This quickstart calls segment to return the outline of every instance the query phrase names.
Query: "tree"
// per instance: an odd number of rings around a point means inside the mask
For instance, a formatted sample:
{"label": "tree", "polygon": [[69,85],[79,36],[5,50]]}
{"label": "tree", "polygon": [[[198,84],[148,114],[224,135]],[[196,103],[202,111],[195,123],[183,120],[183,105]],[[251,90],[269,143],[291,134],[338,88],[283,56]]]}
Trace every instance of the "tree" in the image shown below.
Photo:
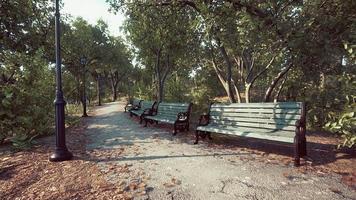
{"label": "tree", "polygon": [[128,52],[126,47],[119,37],[118,38],[110,37],[110,41],[107,46],[106,53],[104,60],[105,64],[106,64],[106,68],[105,72],[107,77],[110,79],[110,83],[112,92],[112,101],[116,101],[118,96],[117,94],[118,86],[120,82],[126,80],[127,76],[129,76],[132,69],[129,52]]}
{"label": "tree", "polygon": [[35,2],[31,1],[15,0],[13,1],[1,1],[0,7],[0,64],[0,144],[7,138],[11,138],[14,143],[19,147],[27,147],[27,143],[21,141],[27,141],[38,135],[47,133],[50,129],[53,121],[51,114],[53,110],[54,88],[53,84],[54,74],[49,61],[44,58],[44,49],[50,45],[48,39],[53,30],[50,25],[53,17],[50,13],[53,9],[49,4],[49,2],[40,0]]}
{"label": "tree", "polygon": [[125,25],[125,29],[129,35],[129,38],[136,48],[139,61],[147,67],[154,75],[152,79],[156,88],[156,96],[158,101],[164,101],[164,89],[167,78],[175,71],[182,66],[178,66],[179,60],[190,57],[189,52],[194,46],[199,44],[189,35],[195,32],[189,32],[191,24],[187,23],[181,23],[182,21],[189,22],[189,16],[185,15],[184,11],[180,11],[171,8],[163,9],[154,6],[150,7],[142,7],[139,5],[133,4],[127,11],[127,15],[130,16]]}

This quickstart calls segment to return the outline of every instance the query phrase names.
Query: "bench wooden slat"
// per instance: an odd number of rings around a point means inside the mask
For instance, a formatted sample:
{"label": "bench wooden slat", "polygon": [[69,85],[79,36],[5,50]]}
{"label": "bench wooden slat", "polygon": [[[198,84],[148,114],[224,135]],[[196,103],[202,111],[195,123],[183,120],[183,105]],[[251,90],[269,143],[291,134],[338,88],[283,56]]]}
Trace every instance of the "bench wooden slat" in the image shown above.
{"label": "bench wooden slat", "polygon": [[268,124],[289,125],[295,127],[296,119],[292,119],[274,118],[244,118],[240,117],[238,118],[234,117],[218,116],[211,116],[211,119],[214,121],[233,122],[247,122],[251,123]]}
{"label": "bench wooden slat", "polygon": [[263,119],[270,118],[276,119],[283,118],[281,119],[287,118],[291,120],[293,119],[294,120],[300,119],[301,116],[298,114],[272,114],[274,115],[263,113],[235,113],[231,112],[223,113],[224,112],[211,111],[209,114],[212,116],[219,116],[228,117],[247,118],[265,118]]}
{"label": "bench wooden slat", "polygon": [[300,109],[288,109],[272,108],[274,109],[263,108],[259,109],[255,108],[223,108],[221,107],[217,108],[213,107],[212,106],[211,111],[225,112],[229,113],[259,113],[282,114],[299,114],[301,113]]}
{"label": "bench wooden slat", "polygon": [[217,107],[222,107],[241,108],[295,108],[299,109],[301,107],[302,103],[300,102],[281,102],[277,103],[241,103],[223,104],[218,103],[212,105],[212,108]]}
{"label": "bench wooden slat", "polygon": [[162,113],[175,114],[175,115],[181,112],[187,112],[187,110],[186,109],[172,110],[160,109],[162,108],[158,107],[158,112],[161,111]]}
{"label": "bench wooden slat", "polygon": [[185,108],[189,106],[189,104],[187,103],[170,103],[162,102],[158,105],[162,106],[166,106],[177,107],[185,107]]}
{"label": "bench wooden slat", "polygon": [[169,115],[177,116],[178,113],[183,112],[187,112],[187,110],[175,110],[177,111],[166,110],[158,109],[158,113],[162,114]]}
{"label": "bench wooden slat", "polygon": [[159,109],[166,112],[166,111],[179,112],[186,112],[187,110],[187,108],[185,107],[179,107],[171,108],[159,106],[158,109]]}
{"label": "bench wooden slat", "polygon": [[287,137],[294,138],[295,134],[295,131],[285,130],[267,129],[255,127],[240,127],[228,126],[212,124],[210,124],[206,126],[199,126],[199,128],[203,128],[201,127],[212,129],[210,128],[214,128],[217,130],[229,130],[234,131],[236,130],[248,132],[257,132],[261,134],[263,134],[261,133],[277,136],[283,135],[281,136]]}
{"label": "bench wooden slat", "polygon": [[229,126],[234,127],[232,126],[239,127],[243,127],[260,128],[276,130],[288,130],[293,131],[295,130],[295,126],[290,126],[271,124],[254,123],[242,122],[228,122],[211,120],[211,122],[212,124]]}
{"label": "bench wooden slat", "polygon": [[141,104],[141,109],[143,110],[147,109],[151,109],[152,107],[155,102],[153,101],[142,101]]}
{"label": "bench wooden slat", "polygon": [[176,119],[171,119],[163,118],[159,116],[147,116],[144,118],[149,119],[156,120],[162,122],[173,124],[174,124]]}
{"label": "bench wooden slat", "polygon": [[[261,139],[277,141],[291,143],[295,142],[294,141],[294,137],[293,132],[283,132],[279,131],[274,133],[263,132],[263,131],[255,129],[229,129],[225,128],[225,129],[217,127],[205,126],[200,126],[196,129],[202,131],[214,132],[233,135],[249,137]],[[293,137],[288,137],[288,135],[290,135]]]}

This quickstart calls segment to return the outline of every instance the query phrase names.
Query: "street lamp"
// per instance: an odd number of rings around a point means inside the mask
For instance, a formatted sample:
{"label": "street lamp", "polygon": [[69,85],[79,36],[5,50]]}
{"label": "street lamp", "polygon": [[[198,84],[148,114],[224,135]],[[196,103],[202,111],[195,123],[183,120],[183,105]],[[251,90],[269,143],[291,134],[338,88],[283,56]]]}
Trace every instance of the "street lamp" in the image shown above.
{"label": "street lamp", "polygon": [[88,59],[84,56],[83,55],[80,59],[80,62],[83,66],[83,95],[82,99],[83,109],[83,113],[82,117],[88,117],[86,110],[87,110],[86,107],[86,71],[85,67],[87,60]]}
{"label": "street lamp", "polygon": [[70,160],[73,156],[71,152],[69,152],[66,146],[65,135],[65,116],[64,107],[66,103],[63,97],[62,84],[61,70],[60,39],[60,23],[59,4],[59,0],[55,0],[55,35],[56,57],[56,88],[55,109],[56,133],[56,145],[55,152],[50,156],[49,160],[53,162],[58,162],[68,160]]}

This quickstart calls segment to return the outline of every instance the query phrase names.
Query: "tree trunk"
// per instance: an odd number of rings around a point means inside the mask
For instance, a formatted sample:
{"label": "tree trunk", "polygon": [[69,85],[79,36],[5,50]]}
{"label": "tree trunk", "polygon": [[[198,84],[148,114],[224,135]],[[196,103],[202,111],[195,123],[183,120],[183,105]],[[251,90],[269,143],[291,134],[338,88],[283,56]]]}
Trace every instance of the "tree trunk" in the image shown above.
{"label": "tree trunk", "polygon": [[161,49],[158,49],[158,50],[156,54],[157,58],[156,56],[156,79],[157,89],[156,93],[157,99],[159,102],[163,101],[163,90],[161,75],[161,71],[160,67],[161,63]]}
{"label": "tree trunk", "polygon": [[250,103],[250,91],[252,84],[250,83],[246,83],[245,86],[245,99],[246,103]]}
{"label": "tree trunk", "polygon": [[117,88],[118,82],[117,78],[118,78],[115,73],[110,72],[111,79],[110,83],[111,82],[112,96],[112,100],[114,103],[117,99]]}
{"label": "tree trunk", "polygon": [[[211,62],[218,78],[222,85],[227,95],[228,93],[228,89],[226,81],[223,76],[222,72],[221,71],[217,65],[215,61],[215,59],[213,55],[213,52],[212,54],[212,58]],[[237,99],[238,103],[241,103],[241,97],[240,92],[233,79],[232,78],[232,82],[231,84],[233,85]]]}
{"label": "tree trunk", "polygon": [[287,75],[286,75],[279,87],[278,90],[275,95],[274,100],[275,103],[278,102],[279,97],[283,89],[285,83],[287,79]]}
{"label": "tree trunk", "polygon": [[160,80],[159,83],[160,81],[158,88],[158,95],[157,93],[158,97],[158,101],[161,102],[163,101],[164,97],[164,82],[163,84]]}
{"label": "tree trunk", "polygon": [[240,92],[234,80],[232,80],[232,83],[234,87],[236,96],[237,98],[237,102],[239,103],[243,102],[240,100],[242,99],[241,96]]}
{"label": "tree trunk", "polygon": [[270,85],[266,91],[264,98],[264,102],[270,102],[271,96],[272,93],[275,87],[281,78],[291,69],[293,65],[291,64],[288,65],[288,66],[283,69],[282,70],[272,81]]}
{"label": "tree trunk", "polygon": [[226,63],[227,68],[226,73],[226,82],[227,94],[229,98],[230,103],[236,103],[236,100],[234,96],[232,84],[232,64],[223,45],[221,44],[219,39],[217,39],[218,45],[219,45],[219,49]]}
{"label": "tree trunk", "polygon": [[76,79],[77,89],[77,97],[76,101],[77,103],[81,102],[82,104],[82,93],[80,84],[80,80],[78,76]]}
{"label": "tree trunk", "polygon": [[100,75],[98,74],[96,79],[97,83],[97,96],[98,106],[101,106],[102,105],[101,100],[101,88],[100,79]]}
{"label": "tree trunk", "polygon": [[113,101],[114,103],[117,99],[117,91],[115,87],[112,88],[113,92],[112,90],[113,94]]}
{"label": "tree trunk", "polygon": [[[245,99],[246,103],[250,103],[250,91],[253,85],[258,78],[269,69],[273,62],[275,58],[275,56],[274,56],[263,70],[260,71],[256,76],[252,77],[253,70],[255,65],[254,64],[254,60],[252,57],[252,62],[251,62],[249,71],[247,77],[246,75],[245,84]],[[247,63],[249,62],[244,62]]]}

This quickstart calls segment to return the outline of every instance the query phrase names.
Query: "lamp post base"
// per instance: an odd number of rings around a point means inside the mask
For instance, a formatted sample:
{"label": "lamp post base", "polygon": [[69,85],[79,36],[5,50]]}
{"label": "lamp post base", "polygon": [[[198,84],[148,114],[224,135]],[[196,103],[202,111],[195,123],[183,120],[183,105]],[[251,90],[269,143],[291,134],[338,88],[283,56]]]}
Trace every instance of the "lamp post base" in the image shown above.
{"label": "lamp post base", "polygon": [[83,117],[88,117],[88,115],[86,113],[81,116]]}
{"label": "lamp post base", "polygon": [[54,153],[50,156],[49,161],[54,162],[58,162],[62,161],[71,160],[73,158],[73,154],[66,149],[56,149]]}

